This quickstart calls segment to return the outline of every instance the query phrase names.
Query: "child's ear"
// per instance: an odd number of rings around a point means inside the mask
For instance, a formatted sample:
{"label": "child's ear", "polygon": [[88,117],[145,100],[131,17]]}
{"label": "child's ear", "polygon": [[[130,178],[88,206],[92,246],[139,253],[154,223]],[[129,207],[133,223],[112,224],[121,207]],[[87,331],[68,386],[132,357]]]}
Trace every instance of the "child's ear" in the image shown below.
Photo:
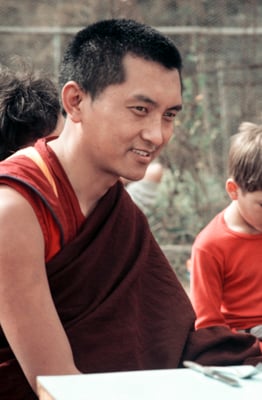
{"label": "child's ear", "polygon": [[227,179],[225,187],[227,192],[229,196],[232,200],[237,200],[238,196],[238,186],[234,180],[235,179],[230,178],[228,179]]}
{"label": "child's ear", "polygon": [[83,93],[76,82],[72,81],[68,81],[65,85],[62,90],[62,94],[61,94],[63,106],[66,112],[68,118],[69,117],[75,122],[79,122],[81,117],[80,107],[79,106],[82,99]]}

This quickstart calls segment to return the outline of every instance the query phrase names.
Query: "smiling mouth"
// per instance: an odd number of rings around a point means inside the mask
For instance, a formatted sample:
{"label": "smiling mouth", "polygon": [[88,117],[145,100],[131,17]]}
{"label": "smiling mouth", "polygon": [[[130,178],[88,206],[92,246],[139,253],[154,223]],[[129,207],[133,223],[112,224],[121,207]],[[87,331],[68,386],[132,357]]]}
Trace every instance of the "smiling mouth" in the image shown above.
{"label": "smiling mouth", "polygon": [[136,149],[132,149],[132,152],[140,156],[145,157],[149,157],[151,156],[153,152],[151,152],[143,150]]}

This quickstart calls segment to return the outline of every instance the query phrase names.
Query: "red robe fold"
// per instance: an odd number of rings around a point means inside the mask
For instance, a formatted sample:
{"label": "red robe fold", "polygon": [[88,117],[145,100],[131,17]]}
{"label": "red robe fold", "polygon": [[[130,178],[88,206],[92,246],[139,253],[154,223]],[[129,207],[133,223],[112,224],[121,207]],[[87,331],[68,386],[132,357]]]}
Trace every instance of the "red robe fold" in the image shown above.
{"label": "red robe fold", "polygon": [[[97,372],[174,368],[181,367],[184,359],[194,360],[207,364],[226,365],[230,364],[255,363],[262,360],[258,342],[253,336],[244,334],[234,334],[222,326],[194,331],[195,315],[190,302],[175,274],[151,233],[146,218],[132,201],[119,181],[100,201],[92,214],[88,217],[75,236],[46,265],[51,292],[61,320],[70,341],[77,367],[84,373]],[[0,399],[33,399],[34,395],[29,386],[4,337],[0,331]],[[48,193],[41,190],[41,184],[36,184],[28,178],[28,182],[37,186],[37,190],[48,204]],[[58,204],[53,208],[57,218],[62,216]],[[5,176],[2,182],[10,182],[5,169]],[[63,209],[63,198],[59,198],[59,204]],[[27,179],[24,171],[20,179]],[[4,170],[0,165],[0,176]],[[23,397],[23,391],[28,394]]]}

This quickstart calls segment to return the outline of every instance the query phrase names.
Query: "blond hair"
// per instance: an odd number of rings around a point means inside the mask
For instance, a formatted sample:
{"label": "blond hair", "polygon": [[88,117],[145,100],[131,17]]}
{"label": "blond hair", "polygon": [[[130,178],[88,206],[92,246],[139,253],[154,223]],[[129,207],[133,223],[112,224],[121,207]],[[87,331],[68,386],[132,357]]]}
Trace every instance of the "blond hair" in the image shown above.
{"label": "blond hair", "polygon": [[243,122],[239,127],[238,132],[231,137],[231,143],[228,160],[228,166],[229,176],[233,178],[241,189],[245,192],[253,192],[258,190],[262,190],[262,125],[258,125],[250,122]]}

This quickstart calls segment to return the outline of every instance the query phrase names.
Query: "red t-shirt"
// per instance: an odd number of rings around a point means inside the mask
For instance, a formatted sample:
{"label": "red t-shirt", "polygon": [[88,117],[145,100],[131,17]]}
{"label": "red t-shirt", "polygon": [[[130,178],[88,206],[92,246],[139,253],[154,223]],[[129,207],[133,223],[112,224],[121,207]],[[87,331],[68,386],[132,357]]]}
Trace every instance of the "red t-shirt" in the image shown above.
{"label": "red t-shirt", "polygon": [[233,329],[247,329],[262,323],[262,234],[253,235],[236,232],[229,229],[225,222],[224,211],[216,216],[200,233],[196,239],[192,249],[191,280],[190,296],[197,316],[196,328],[218,325],[225,325]]}

